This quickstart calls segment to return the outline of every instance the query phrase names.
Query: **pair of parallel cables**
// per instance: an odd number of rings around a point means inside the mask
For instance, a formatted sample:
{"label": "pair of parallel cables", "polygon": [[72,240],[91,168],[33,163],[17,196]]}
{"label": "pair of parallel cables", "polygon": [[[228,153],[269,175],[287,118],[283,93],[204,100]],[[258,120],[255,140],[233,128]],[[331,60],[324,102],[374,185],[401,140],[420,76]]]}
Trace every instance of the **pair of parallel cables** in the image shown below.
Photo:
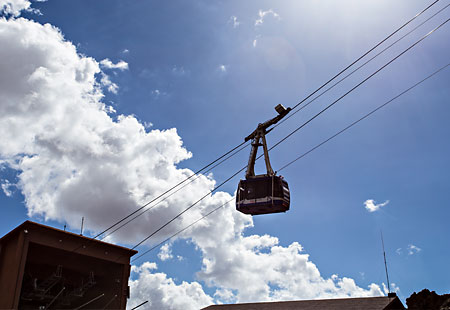
{"label": "pair of parallel cables", "polygon": [[[92,238],[92,240],[102,236],[102,240],[128,224],[163,201],[167,199],[198,178],[204,173],[208,172],[238,153],[248,146],[247,142],[243,142],[199,170],[187,178],[177,184],[128,215],[107,228]],[[401,30],[426,11],[436,4],[440,0],[436,0],[428,6],[361,56],[293,107],[294,112],[280,122],[275,128],[330,90],[371,61],[378,56],[428,21],[448,7],[450,4],[441,9],[437,12],[364,63],[308,102],[295,111],[295,109],[313,96],[358,62]],[[388,62],[315,115],[275,144],[268,150],[271,150],[276,147],[331,107],[401,56],[449,21],[449,19],[431,31]],[[316,149],[371,115],[386,105],[446,68],[448,64],[438,70],[390,100],[351,124],[337,133],[282,167],[278,170],[280,171]],[[243,167],[194,203],[135,245],[132,249],[136,248],[181,216],[196,205],[201,201],[216,191],[222,186],[243,171],[247,167]],[[212,214],[227,204],[232,200],[216,208],[157,245],[135,258],[134,261],[191,227],[203,219]]]}
{"label": "pair of parallel cables", "polygon": [[[389,100],[384,103],[337,132],[328,138],[307,151],[288,163],[281,167],[278,171],[280,171],[286,168],[296,162],[320,147],[343,133],[363,120],[367,118],[384,107],[421,84],[432,77],[445,69],[450,66],[450,63],[448,63],[432,73],[403,91]],[[192,223],[175,233],[163,241],[159,243],[151,248],[147,250],[138,256],[132,259],[132,263],[137,260],[183,232],[205,218],[209,216],[234,200],[234,198],[224,204],[217,207]],[[177,218],[172,219],[172,220],[150,235],[133,247],[133,249],[135,248],[147,240],[171,222]],[[179,214],[180,217],[187,209]],[[242,169],[238,172],[240,172],[244,169]]]}

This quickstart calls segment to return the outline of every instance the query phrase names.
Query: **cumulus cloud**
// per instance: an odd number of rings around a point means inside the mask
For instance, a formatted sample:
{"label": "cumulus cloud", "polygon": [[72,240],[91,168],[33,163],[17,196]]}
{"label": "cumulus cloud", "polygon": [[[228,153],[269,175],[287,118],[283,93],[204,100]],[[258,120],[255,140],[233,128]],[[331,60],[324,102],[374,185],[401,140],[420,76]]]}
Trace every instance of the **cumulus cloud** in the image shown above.
{"label": "cumulus cloud", "polygon": [[219,66],[218,69],[220,72],[225,73],[226,73],[228,69],[226,65],[223,64]]}
{"label": "cumulus cloud", "polygon": [[16,17],[20,15],[21,11],[26,10],[30,10],[31,2],[26,0],[0,0],[0,14],[5,13],[10,15],[17,16]]}
{"label": "cumulus cloud", "polygon": [[268,16],[272,16],[274,18],[279,20],[280,19],[280,15],[277,13],[273,11],[273,9],[266,10],[268,11],[259,10],[258,14],[259,18],[256,20],[255,21],[255,26],[259,26],[263,24],[265,20]]}
{"label": "cumulus cloud", "polygon": [[189,283],[184,281],[177,285],[173,279],[167,278],[166,274],[154,272],[158,266],[154,263],[147,262],[138,267],[133,265],[132,272],[137,275],[137,279],[130,281],[131,298],[128,307],[132,308],[148,300],[148,304],[146,304],[146,308],[155,309],[178,309],[195,310],[200,309],[208,305],[213,303],[213,299],[204,292],[201,285],[197,282],[193,282]]}
{"label": "cumulus cloud", "polygon": [[[122,60],[121,60],[115,64],[109,59],[107,58],[100,61],[101,68],[102,67],[108,69],[117,69],[121,71],[127,70],[129,67],[128,68],[128,63]],[[125,51],[124,52],[125,54]]]}
{"label": "cumulus cloud", "polygon": [[171,253],[171,248],[169,243],[165,243],[160,249],[160,251],[158,254],[158,258],[162,261],[168,260],[173,258],[172,251]]}
{"label": "cumulus cloud", "polygon": [[4,193],[7,197],[11,197],[13,193],[12,190],[15,186],[16,185],[12,184],[7,180],[1,180],[1,187]]}
{"label": "cumulus cloud", "polygon": [[[314,263],[309,260],[309,254],[303,253],[303,249],[299,243],[295,242],[287,247],[280,246],[276,237],[265,235],[261,236],[257,235],[243,236],[241,228],[225,223],[231,226],[229,232],[223,233],[228,229],[216,221],[217,225],[210,225],[205,233],[190,236],[203,253],[203,269],[196,275],[207,284],[221,288],[216,291],[218,296],[226,296],[227,300],[233,300],[240,302],[324,298],[341,297],[370,296],[383,295],[378,285],[372,284],[366,289],[358,287],[352,278],[334,276],[329,278],[323,277]],[[218,218],[233,218],[233,211],[229,208],[219,211],[227,216],[214,215]],[[206,236],[216,235],[221,232],[219,240],[212,240]],[[243,222],[243,226],[252,224]]]}
{"label": "cumulus cloud", "polygon": [[[176,181],[183,180],[190,171],[176,169],[175,164],[192,156],[183,146],[175,129],[147,131],[133,116],[119,115],[115,121],[106,113],[111,110],[101,101],[103,95],[101,85],[96,82],[96,75],[101,73],[98,63],[93,59],[78,54],[74,45],[64,40],[59,30],[54,27],[19,18],[14,20],[0,20],[0,42],[5,43],[0,50],[0,59],[8,59],[8,62],[0,62],[0,90],[2,97],[0,104],[0,127],[3,137],[0,141],[0,154],[3,162],[19,172],[18,186],[24,195],[29,216],[40,216],[46,219],[65,221],[74,226],[80,216],[89,215],[94,230],[102,227],[134,209],[153,195],[166,189]],[[212,187],[214,182],[206,178],[198,179],[197,184],[204,184],[206,188]]]}
{"label": "cumulus cloud", "polygon": [[382,283],[383,291],[386,295],[391,292],[396,292],[396,293],[400,292],[400,288],[395,284],[397,283],[390,283],[390,291],[389,289],[385,283]]}
{"label": "cumulus cloud", "polygon": [[[0,62],[0,133],[0,163],[17,171],[17,187],[25,197],[25,204],[30,217],[66,222],[72,227],[77,227],[81,216],[89,217],[90,231],[96,232],[108,226],[192,174],[191,170],[177,167],[178,163],[191,157],[176,130],[149,130],[132,115],[117,115],[114,119],[108,114],[113,110],[102,101],[104,89],[107,85],[97,60],[78,53],[75,46],[66,40],[57,28],[21,18],[0,19],[0,58],[9,60]],[[178,282],[155,270],[158,266],[149,262],[133,267],[135,278],[130,282],[132,295],[131,305],[136,305],[149,297],[151,309],[198,309],[205,305],[223,300],[254,301],[308,298],[382,295],[382,291],[376,283],[362,289],[351,278],[335,276],[324,278],[299,243],[295,242],[288,246],[280,246],[277,238],[269,235],[244,236],[245,229],[253,225],[252,217],[236,212],[233,208],[225,207],[179,235],[179,239],[189,240],[198,250],[202,257],[202,266],[196,277],[217,290],[213,298],[205,293],[199,282]],[[172,196],[111,237],[110,241],[133,244],[150,234],[149,227],[159,227],[213,189],[217,182],[210,176],[201,176],[182,190],[181,194]],[[192,209],[148,241],[147,245],[161,241],[213,209],[231,200],[233,196],[223,191],[208,196]],[[169,248],[162,248],[161,254],[172,255]]]}
{"label": "cumulus cloud", "polygon": [[117,84],[111,81],[110,77],[102,72],[100,81],[102,86],[106,88],[109,92],[116,94],[117,94],[119,88]]}
{"label": "cumulus cloud", "polygon": [[373,199],[369,199],[364,202],[364,203],[366,210],[370,211],[368,212],[373,212],[377,211],[382,207],[386,206],[389,202],[389,200],[386,200],[385,202],[377,204],[376,203]]}

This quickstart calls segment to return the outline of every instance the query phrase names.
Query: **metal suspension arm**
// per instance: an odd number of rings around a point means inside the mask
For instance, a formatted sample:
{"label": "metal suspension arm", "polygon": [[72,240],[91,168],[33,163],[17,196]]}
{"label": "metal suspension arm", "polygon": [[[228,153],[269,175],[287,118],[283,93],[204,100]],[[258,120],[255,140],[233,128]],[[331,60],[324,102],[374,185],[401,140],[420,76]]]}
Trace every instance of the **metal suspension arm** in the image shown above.
{"label": "metal suspension arm", "polygon": [[260,145],[260,141],[259,143],[260,137],[258,136],[254,138],[251,144],[252,146],[250,153],[249,160],[246,172],[246,178],[252,177],[255,176],[254,167],[256,159],[258,148]]}
{"label": "metal suspension arm", "polygon": [[275,110],[280,114],[275,117],[263,123],[258,124],[258,126],[250,135],[245,138],[245,141],[247,141],[255,138],[259,130],[263,130],[265,134],[268,127],[277,123],[292,110],[291,109],[290,107],[286,108],[282,105],[280,104],[275,107]]}
{"label": "metal suspension arm", "polygon": [[[259,146],[263,146],[264,155],[267,173],[267,175],[272,176],[274,175],[274,173],[270,163],[267,145],[265,137],[265,134],[269,132],[271,129],[267,130],[269,126],[276,124],[280,120],[286,115],[287,115],[292,108],[285,108],[280,104],[275,107],[275,109],[279,114],[279,115],[263,123],[260,123],[256,129],[250,135],[245,138],[245,141],[252,139],[252,148],[250,153],[249,160],[246,173],[246,179],[250,178],[255,176],[254,167],[256,159],[257,151]],[[263,140],[261,145],[260,140]]]}
{"label": "metal suspension arm", "polygon": [[263,145],[264,155],[266,167],[267,173],[267,175],[272,176],[275,174],[272,168],[270,163],[268,151],[266,142],[265,135],[262,136]]}

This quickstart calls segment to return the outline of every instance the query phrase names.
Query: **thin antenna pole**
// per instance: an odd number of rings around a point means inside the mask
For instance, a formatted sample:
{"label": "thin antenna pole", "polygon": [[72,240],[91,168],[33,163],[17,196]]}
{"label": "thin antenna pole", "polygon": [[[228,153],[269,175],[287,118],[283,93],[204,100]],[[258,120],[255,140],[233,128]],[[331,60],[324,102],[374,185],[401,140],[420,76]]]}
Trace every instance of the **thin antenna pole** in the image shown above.
{"label": "thin antenna pole", "polygon": [[80,235],[83,235],[83,231],[84,221],[84,217],[82,217],[81,228]]}
{"label": "thin antenna pole", "polygon": [[386,276],[387,279],[388,293],[391,293],[390,286],[389,278],[388,273],[386,258],[384,244],[383,235],[381,230],[380,229],[382,245],[383,251],[384,261]]}

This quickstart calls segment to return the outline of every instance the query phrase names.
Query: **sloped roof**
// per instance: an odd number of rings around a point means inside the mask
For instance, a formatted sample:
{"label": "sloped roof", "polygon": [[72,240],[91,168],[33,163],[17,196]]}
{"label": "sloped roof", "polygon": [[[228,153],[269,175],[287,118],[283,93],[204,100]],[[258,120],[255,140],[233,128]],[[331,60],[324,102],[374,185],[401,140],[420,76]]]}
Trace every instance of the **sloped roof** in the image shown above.
{"label": "sloped roof", "polygon": [[220,305],[214,305],[204,308],[204,310],[270,310],[274,309],[281,310],[356,310],[396,310],[405,309],[398,297],[367,297],[363,298],[328,299],[292,301],[274,302],[249,303]]}

